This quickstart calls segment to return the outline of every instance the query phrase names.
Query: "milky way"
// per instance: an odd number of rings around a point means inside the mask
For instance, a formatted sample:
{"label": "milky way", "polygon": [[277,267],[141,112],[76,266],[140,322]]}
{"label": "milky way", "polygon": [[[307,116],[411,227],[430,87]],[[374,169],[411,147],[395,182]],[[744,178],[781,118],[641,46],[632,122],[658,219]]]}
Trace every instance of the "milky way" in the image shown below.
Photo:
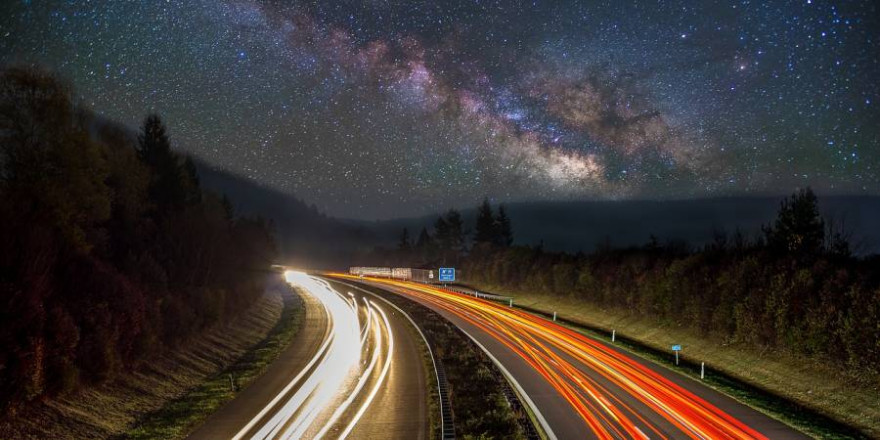
{"label": "milky way", "polygon": [[134,127],[152,110],[165,116],[175,147],[216,166],[299,197],[334,215],[367,219],[414,215],[473,204],[486,195],[496,201],[679,198],[787,193],[809,184],[821,194],[880,194],[879,12],[872,2],[630,2],[621,0],[606,2],[392,2],[171,1],[167,2],[4,2],[0,16],[0,63],[35,64],[57,71],[72,83],[87,106]]}

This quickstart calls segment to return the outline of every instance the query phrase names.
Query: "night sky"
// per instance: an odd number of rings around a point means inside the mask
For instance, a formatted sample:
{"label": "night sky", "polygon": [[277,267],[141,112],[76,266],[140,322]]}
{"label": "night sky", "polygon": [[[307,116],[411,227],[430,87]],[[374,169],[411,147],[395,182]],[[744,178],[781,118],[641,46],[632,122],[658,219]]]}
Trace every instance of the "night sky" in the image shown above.
{"label": "night sky", "polygon": [[689,198],[737,195],[785,194],[809,184],[820,194],[880,194],[880,12],[874,2],[797,1],[793,2],[637,1],[334,1],[297,3],[276,1],[51,2],[6,0],[0,12],[0,64],[35,64],[57,71],[75,86],[82,101],[102,114],[136,128],[147,112],[158,111],[166,120],[175,147],[219,167],[299,197],[335,216],[384,219],[472,205],[487,195],[495,201]]}

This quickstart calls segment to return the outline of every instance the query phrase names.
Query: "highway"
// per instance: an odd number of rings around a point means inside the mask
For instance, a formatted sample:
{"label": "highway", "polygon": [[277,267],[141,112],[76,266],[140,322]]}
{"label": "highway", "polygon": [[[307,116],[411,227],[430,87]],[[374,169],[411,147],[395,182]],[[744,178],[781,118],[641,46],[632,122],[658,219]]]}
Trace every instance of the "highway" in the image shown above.
{"label": "highway", "polygon": [[427,380],[417,335],[406,318],[370,295],[348,291],[334,283],[296,272],[285,272],[286,280],[308,294],[305,335],[301,335],[269,370],[206,421],[190,438],[272,439],[329,438],[338,439],[383,438],[422,439],[428,436],[428,413]]}
{"label": "highway", "polygon": [[548,320],[493,302],[428,285],[377,278],[359,278],[342,274],[332,276],[366,283],[414,300],[438,312],[467,333],[499,362],[536,413],[536,417],[549,438],[650,439],[780,439],[808,438],[781,423],[693,380]]}

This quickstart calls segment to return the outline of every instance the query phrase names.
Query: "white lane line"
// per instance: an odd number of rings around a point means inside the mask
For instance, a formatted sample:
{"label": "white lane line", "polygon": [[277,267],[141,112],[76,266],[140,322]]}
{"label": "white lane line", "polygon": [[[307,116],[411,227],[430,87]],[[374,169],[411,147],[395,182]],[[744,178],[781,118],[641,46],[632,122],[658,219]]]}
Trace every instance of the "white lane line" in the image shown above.
{"label": "white lane line", "polygon": [[356,308],[352,308],[342,295],[325,283],[316,283],[314,278],[309,277],[310,283],[302,282],[306,285],[311,285],[333,315],[337,332],[328,354],[289,402],[277,412],[268,426],[258,432],[256,438],[275,438],[283,427],[288,425],[281,438],[301,438],[318,418],[322,412],[328,408],[344,385],[353,370],[357,368],[363,348],[360,344],[360,318]]}
{"label": "white lane line", "polygon": [[[233,437],[233,440],[241,440],[247,432],[251,430],[257,422],[263,418],[269,410],[277,404],[303,377],[322,356],[329,346],[333,338],[333,331],[331,326],[331,331],[327,338],[314,356],[310,361],[300,372],[294,379],[289,382],[287,386],[280,392],[255,416]],[[332,323],[329,312],[325,309],[325,313],[327,314],[328,324]]]}
{"label": "white lane line", "polygon": [[299,436],[313,424],[315,420],[331,402],[353,369],[358,366],[363,349],[360,343],[360,325],[356,305],[351,304],[340,294],[334,290],[325,282],[301,273],[289,272],[285,274],[288,282],[298,284],[320,300],[324,307],[331,325],[330,335],[317,354],[298,375],[233,438],[237,440],[241,439],[279,403],[317,362],[317,366],[302,385],[260,429],[253,438],[264,438],[275,437],[283,427],[288,426],[286,433],[292,436]]}
{"label": "white lane line", "polygon": [[[382,343],[383,341],[381,328],[377,323],[373,328],[375,343],[372,357],[369,366],[362,374],[355,388],[336,410],[321,430],[315,435],[314,440],[318,440],[322,438],[336,422],[341,415],[350,405],[358,395],[370,377],[378,362],[382,349]],[[393,347],[393,336],[390,328],[386,326],[387,331],[389,335],[389,344]],[[371,304],[365,300],[369,311]],[[378,315],[374,315],[377,322],[379,318]],[[378,308],[378,306],[372,305],[372,307]],[[382,379],[380,377],[380,384]]]}
{"label": "white lane line", "polygon": [[[342,280],[333,280],[336,282],[370,295],[375,298],[380,300],[389,306],[393,308],[408,320],[412,326],[418,333],[423,341],[431,360],[434,372],[434,377],[436,381],[437,400],[440,413],[440,419],[443,420],[443,412],[442,405],[438,404],[441,402],[439,374],[437,372],[437,361],[435,356],[425,334],[412,318],[401,308],[387,299],[375,293],[358,286],[354,285]],[[443,437],[445,427],[441,424],[440,428],[441,432],[441,437]]]}
{"label": "white lane line", "polygon": [[510,383],[514,385],[515,388],[532,411],[547,436],[549,440],[556,440],[557,438],[549,424],[541,413],[537,406],[528,395],[523,388],[515,378],[493,354],[482,344],[468,332],[458,325],[457,327],[463,332],[489,356],[507,378]]}
{"label": "white lane line", "polygon": [[386,313],[379,307],[375,305],[376,309],[381,315],[388,333],[388,351],[383,369],[379,379],[373,388],[367,399],[352,419],[347,427],[339,436],[339,440],[345,439],[350,433],[354,427],[359,421],[372,402],[385,380],[390,367],[394,346],[394,340],[390,325]]}

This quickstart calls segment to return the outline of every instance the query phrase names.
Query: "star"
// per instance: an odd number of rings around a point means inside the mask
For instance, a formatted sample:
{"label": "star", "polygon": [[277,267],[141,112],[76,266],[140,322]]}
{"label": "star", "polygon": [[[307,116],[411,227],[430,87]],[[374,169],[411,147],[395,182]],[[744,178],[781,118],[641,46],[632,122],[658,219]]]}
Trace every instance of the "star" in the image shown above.
{"label": "star", "polygon": [[252,179],[264,186],[298,196],[332,215],[363,218],[417,215],[478,203],[484,196],[503,202],[527,200],[660,199],[788,192],[807,183],[819,192],[880,194],[880,151],[876,100],[880,67],[876,60],[877,25],[871,0],[858,0],[839,6],[809,1],[786,9],[674,1],[659,11],[634,0],[601,4],[567,1],[511,7],[505,2],[441,2],[427,6],[402,3],[330,2],[167,1],[160,4],[100,0],[87,3],[5,2],[0,23],[0,64],[36,64],[57,72],[94,111],[136,129],[148,112],[159,112],[168,124],[175,148],[209,164]]}

